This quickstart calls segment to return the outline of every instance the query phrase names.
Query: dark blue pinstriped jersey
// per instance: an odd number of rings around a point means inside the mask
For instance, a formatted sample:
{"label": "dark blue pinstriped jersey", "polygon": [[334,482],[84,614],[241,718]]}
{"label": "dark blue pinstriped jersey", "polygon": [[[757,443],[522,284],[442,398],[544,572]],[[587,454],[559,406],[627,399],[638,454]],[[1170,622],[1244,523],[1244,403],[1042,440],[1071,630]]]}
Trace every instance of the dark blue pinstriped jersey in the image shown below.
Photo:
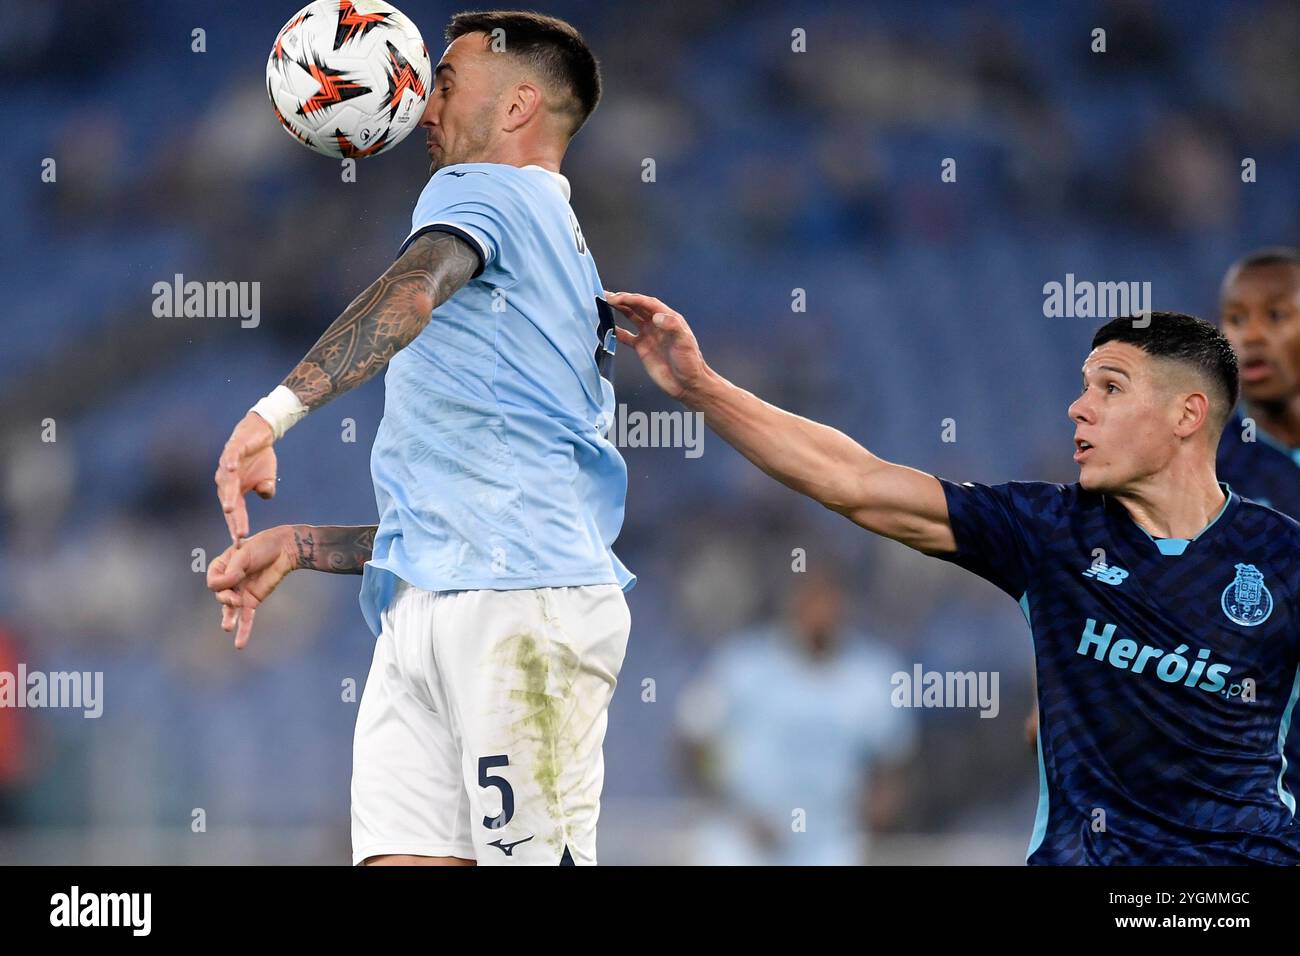
{"label": "dark blue pinstriped jersey", "polygon": [[1030,624],[1038,674],[1040,799],[1028,856],[1031,864],[1300,864],[1300,828],[1293,795],[1283,786],[1283,747],[1300,686],[1300,524],[1225,489],[1228,500],[1217,518],[1193,539],[1152,539],[1114,499],[1072,485],[1020,482],[991,486],[943,482],[958,552],[947,557],[1019,599]]}
{"label": "dark blue pinstriped jersey", "polygon": [[[1229,484],[1241,495],[1272,508],[1300,521],[1300,448],[1285,448],[1261,429],[1246,433],[1241,415],[1237,414],[1226,427],[1219,446],[1216,470],[1219,479]],[[1286,753],[1288,768],[1285,782],[1292,793],[1300,796],[1300,727],[1287,738]],[[1245,437],[1253,437],[1254,441],[1245,441]]]}

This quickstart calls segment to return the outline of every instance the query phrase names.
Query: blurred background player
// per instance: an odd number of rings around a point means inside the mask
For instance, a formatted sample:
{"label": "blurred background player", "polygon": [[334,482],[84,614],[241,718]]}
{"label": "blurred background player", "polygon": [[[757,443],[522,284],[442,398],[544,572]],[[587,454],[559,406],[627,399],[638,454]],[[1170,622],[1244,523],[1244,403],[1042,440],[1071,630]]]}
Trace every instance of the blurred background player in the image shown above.
{"label": "blurred background player", "polygon": [[684,693],[679,706],[679,729],[687,772],[710,804],[694,834],[694,862],[723,865],[849,865],[867,862],[868,832],[894,824],[903,801],[903,777],[897,765],[912,749],[915,732],[910,712],[890,705],[891,677],[900,669],[892,652],[845,626],[845,597],[839,580],[828,571],[796,574],[785,600],[785,615],[730,638]]}
{"label": "blurred background player", "polygon": [[[1221,328],[1236,352],[1241,370],[1241,403],[1225,431],[1217,459],[1218,476],[1244,495],[1300,520],[1300,251],[1288,248],[1271,248],[1252,253],[1232,265],[1222,281],[1219,307]],[[1254,427],[1245,426],[1248,418]]]}
{"label": "blurred background player", "polygon": [[[223,605],[223,628],[237,630],[236,647],[247,643],[257,607],[293,568],[363,574],[360,605],[377,641],[353,736],[352,831],[354,863],[594,864],[607,710],[625,653],[630,623],[623,591],[633,580],[611,549],[622,523],[627,468],[605,434],[613,415],[611,313],[558,169],[568,145],[599,102],[599,64],[578,32],[564,21],[524,11],[492,11],[453,16],[423,118],[431,170],[396,262],[333,323],[302,362],[238,424],[221,457],[215,481],[235,544],[209,567],[209,585]],[[379,526],[280,526],[249,542],[244,493],[275,493],[275,441],[300,418],[385,368],[385,412],[371,453]]]}
{"label": "blurred background player", "polygon": [[[1300,250],[1277,246],[1252,253],[1233,263],[1222,280],[1219,305],[1220,325],[1238,357],[1241,380],[1241,403],[1224,431],[1217,458],[1217,476],[1242,495],[1300,520]],[[1300,791],[1300,733],[1291,732],[1285,744],[1290,792]]]}

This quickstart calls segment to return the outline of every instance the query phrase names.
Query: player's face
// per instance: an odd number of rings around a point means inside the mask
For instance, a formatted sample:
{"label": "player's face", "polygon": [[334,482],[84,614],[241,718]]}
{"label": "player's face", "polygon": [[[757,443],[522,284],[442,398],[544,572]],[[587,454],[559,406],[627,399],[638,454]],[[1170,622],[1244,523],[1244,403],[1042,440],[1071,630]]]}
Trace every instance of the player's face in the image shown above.
{"label": "player's face", "polygon": [[1221,292],[1220,315],[1222,330],[1238,356],[1242,393],[1247,401],[1262,403],[1286,402],[1300,394],[1300,267],[1284,264],[1252,267],[1232,273],[1226,279]]}
{"label": "player's face", "polygon": [[825,581],[815,579],[809,581],[796,593],[794,603],[795,614],[801,630],[810,631],[833,631],[838,628],[842,612],[842,597],[837,587]]}
{"label": "player's face", "polygon": [[447,47],[435,69],[433,86],[420,124],[426,131],[426,147],[431,160],[430,173],[452,164],[488,161],[494,132],[494,114],[500,91],[502,58],[486,49],[486,34],[470,33],[459,37]]}
{"label": "player's face", "polygon": [[1080,483],[1086,490],[1113,493],[1123,491],[1163,469],[1178,448],[1174,430],[1182,408],[1157,378],[1154,360],[1139,348],[1128,343],[1108,342],[1093,350],[1083,364],[1083,390],[1067,411],[1075,426],[1075,460],[1080,466]]}

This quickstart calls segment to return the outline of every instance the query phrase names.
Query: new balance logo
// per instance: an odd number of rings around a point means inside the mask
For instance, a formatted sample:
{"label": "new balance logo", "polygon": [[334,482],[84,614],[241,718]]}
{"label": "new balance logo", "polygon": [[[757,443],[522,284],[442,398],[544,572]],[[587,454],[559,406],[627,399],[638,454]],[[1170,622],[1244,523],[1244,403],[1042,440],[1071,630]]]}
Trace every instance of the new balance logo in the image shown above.
{"label": "new balance logo", "polygon": [[508,857],[513,856],[513,850],[516,846],[534,839],[533,835],[528,837],[508,844],[499,839],[488,844],[489,846],[493,846],[499,849]]}
{"label": "new balance logo", "polygon": [[1104,564],[1094,564],[1082,572],[1083,576],[1091,578],[1113,586],[1119,586],[1128,576],[1130,572],[1121,568]]}

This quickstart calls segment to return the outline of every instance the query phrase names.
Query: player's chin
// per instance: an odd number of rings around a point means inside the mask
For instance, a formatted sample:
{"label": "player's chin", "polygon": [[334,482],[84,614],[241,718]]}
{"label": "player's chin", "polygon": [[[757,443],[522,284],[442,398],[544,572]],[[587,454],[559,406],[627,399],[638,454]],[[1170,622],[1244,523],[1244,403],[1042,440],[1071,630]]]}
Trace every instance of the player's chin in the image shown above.
{"label": "player's chin", "polygon": [[1095,493],[1106,493],[1113,490],[1109,482],[1105,480],[1104,472],[1095,466],[1085,463],[1080,465],[1079,484],[1083,490]]}
{"label": "player's chin", "polygon": [[1269,404],[1285,401],[1291,396],[1288,390],[1280,383],[1272,379],[1268,379],[1260,382],[1241,382],[1241,397],[1250,403]]}
{"label": "player's chin", "polygon": [[1104,468],[1096,463],[1085,463],[1080,466],[1079,486],[1085,491],[1098,494],[1109,494],[1113,495],[1122,493],[1131,485],[1129,481],[1116,474],[1114,468]]}

